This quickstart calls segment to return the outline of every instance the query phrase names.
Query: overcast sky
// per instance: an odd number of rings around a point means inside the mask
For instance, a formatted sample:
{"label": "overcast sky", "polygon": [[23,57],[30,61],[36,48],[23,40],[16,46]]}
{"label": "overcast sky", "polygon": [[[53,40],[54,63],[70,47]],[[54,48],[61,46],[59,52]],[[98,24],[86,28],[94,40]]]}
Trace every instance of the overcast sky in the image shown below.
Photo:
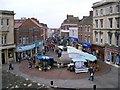
{"label": "overcast sky", "polygon": [[94,3],[98,1],[101,1],[99,0],[0,0],[0,9],[3,10],[8,10],[13,11],[17,14],[15,14],[15,19],[20,19],[22,17],[30,18],[33,17],[37,18],[40,22],[45,23],[47,24],[49,28],[59,28],[62,22],[66,19],[66,15],[68,14],[69,15],[74,15],[75,17],[79,17],[80,20],[83,16],[87,16],[89,15],[89,11],[93,9],[91,8],[93,4]]}

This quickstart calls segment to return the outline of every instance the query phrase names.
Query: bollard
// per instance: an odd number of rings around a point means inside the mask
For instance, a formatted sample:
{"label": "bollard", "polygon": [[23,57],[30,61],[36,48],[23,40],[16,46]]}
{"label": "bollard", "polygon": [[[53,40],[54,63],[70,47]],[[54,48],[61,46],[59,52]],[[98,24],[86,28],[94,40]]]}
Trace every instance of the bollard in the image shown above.
{"label": "bollard", "polygon": [[93,90],[96,90],[96,85],[93,85]]}

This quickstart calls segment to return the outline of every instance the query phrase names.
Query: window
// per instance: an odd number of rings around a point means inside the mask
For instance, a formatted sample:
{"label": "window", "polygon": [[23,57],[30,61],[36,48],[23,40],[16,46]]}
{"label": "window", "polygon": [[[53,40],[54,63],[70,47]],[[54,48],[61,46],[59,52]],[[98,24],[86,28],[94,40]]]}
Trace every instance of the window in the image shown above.
{"label": "window", "polygon": [[119,33],[117,32],[115,32],[115,37],[116,45],[119,46]]}
{"label": "window", "polygon": [[116,18],[116,27],[119,28],[120,28],[120,18]]}
{"label": "window", "polygon": [[85,36],[85,42],[87,42],[87,36]]}
{"label": "window", "polygon": [[109,9],[109,13],[112,13],[113,12],[113,8],[111,6]]}
{"label": "window", "polygon": [[95,33],[95,40],[97,44],[98,41],[98,33]]}
{"label": "window", "polygon": [[26,44],[26,38],[24,37],[22,38],[23,40],[22,44]]}
{"label": "window", "polygon": [[103,28],[103,19],[100,19],[100,27]]}
{"label": "window", "polygon": [[81,26],[81,30],[82,32],[82,28]]}
{"label": "window", "polygon": [[90,36],[88,36],[88,43],[90,43]]}
{"label": "window", "polygon": [[9,19],[7,19],[7,25],[9,25]]}
{"label": "window", "polygon": [[81,40],[82,42],[82,33],[80,38]]}
{"label": "window", "polygon": [[2,44],[4,44],[3,35],[2,37]]}
{"label": "window", "polygon": [[116,8],[116,12],[120,12],[120,5],[117,5]]}
{"label": "window", "polygon": [[85,28],[85,32],[87,32],[87,25]]}
{"label": "window", "polygon": [[109,44],[112,44],[112,32],[108,32]]}
{"label": "window", "polygon": [[7,36],[5,34],[4,38],[4,42],[6,45],[7,41]]}
{"label": "window", "polygon": [[95,20],[96,28],[98,28],[98,20]]}
{"label": "window", "polygon": [[103,9],[100,9],[100,14],[102,17],[103,13]]}
{"label": "window", "polygon": [[1,25],[3,25],[3,19],[1,19]]}
{"label": "window", "polygon": [[98,10],[96,10],[96,16],[98,16]]}
{"label": "window", "polygon": [[112,22],[113,24],[112,18],[109,18],[109,23],[111,29],[112,27]]}
{"label": "window", "polygon": [[100,34],[100,43],[103,43],[103,34]]}
{"label": "window", "polygon": [[7,42],[7,36],[5,35],[3,36],[2,37],[2,44],[6,44]]}
{"label": "window", "polygon": [[90,32],[90,27],[88,27],[88,32]]}
{"label": "window", "polygon": [[13,49],[9,49],[8,52],[8,57],[11,58],[13,57]]}
{"label": "window", "polygon": [[19,44],[22,44],[22,39],[20,35],[19,38]]}
{"label": "window", "polygon": [[116,45],[119,46],[119,36],[117,36],[116,39]]}

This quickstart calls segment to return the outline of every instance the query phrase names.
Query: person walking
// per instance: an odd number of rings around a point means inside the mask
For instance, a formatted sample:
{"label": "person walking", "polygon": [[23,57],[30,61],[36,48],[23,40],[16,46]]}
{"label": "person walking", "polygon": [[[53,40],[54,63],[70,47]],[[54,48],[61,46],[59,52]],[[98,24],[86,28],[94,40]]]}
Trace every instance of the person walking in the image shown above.
{"label": "person walking", "polygon": [[9,63],[9,70],[13,70],[13,66],[12,63]]}
{"label": "person walking", "polygon": [[88,80],[89,80],[93,81],[94,79],[94,66],[93,66],[89,68],[90,76]]}
{"label": "person walking", "polygon": [[94,80],[94,76],[93,71],[90,75],[89,80],[93,81]]}

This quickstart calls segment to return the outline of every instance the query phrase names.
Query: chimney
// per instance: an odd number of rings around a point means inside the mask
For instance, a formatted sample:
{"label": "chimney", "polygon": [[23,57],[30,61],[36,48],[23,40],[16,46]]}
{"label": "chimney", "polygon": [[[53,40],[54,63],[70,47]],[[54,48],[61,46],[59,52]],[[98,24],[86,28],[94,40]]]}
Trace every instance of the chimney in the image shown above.
{"label": "chimney", "polygon": [[89,14],[89,16],[93,16],[93,11],[90,11]]}

